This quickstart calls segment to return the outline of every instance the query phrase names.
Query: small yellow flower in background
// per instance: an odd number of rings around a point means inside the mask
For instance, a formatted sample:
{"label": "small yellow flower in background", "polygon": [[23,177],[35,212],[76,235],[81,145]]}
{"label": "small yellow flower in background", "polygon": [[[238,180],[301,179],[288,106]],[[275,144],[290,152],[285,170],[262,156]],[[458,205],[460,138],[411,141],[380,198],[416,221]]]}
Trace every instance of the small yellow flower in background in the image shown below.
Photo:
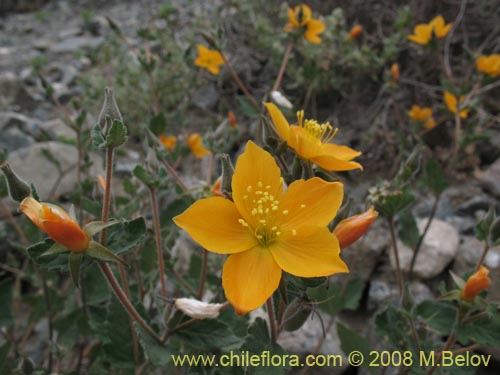
{"label": "small yellow flower in background", "polygon": [[356,26],[352,27],[349,33],[349,40],[353,40],[357,38],[362,32],[363,31],[363,27],[360,25],[354,25]]}
{"label": "small yellow flower in background", "polygon": [[[453,94],[445,90],[444,95],[444,101],[446,105],[450,112],[455,113],[457,113],[457,104],[460,105],[460,103],[464,100],[463,96],[457,99]],[[467,118],[469,113],[470,109],[461,109],[459,113],[460,118],[464,119]]]}
{"label": "small yellow flower in background", "polygon": [[320,124],[315,120],[304,120],[304,111],[299,111],[297,115],[298,119],[298,125],[290,125],[281,112],[278,107],[271,103],[265,103],[277,131],[280,136],[301,158],[309,160],[325,170],[332,171],[344,171],[363,168],[359,163],[351,161],[362,153],[345,146],[328,143],[335,135],[337,131],[328,123]]}
{"label": "small yellow flower in background", "polygon": [[195,65],[204,68],[216,76],[220,71],[220,66],[224,64],[223,58],[219,51],[209,49],[201,44],[197,46],[198,51],[198,55],[195,61]]}
{"label": "small yellow flower in background", "polygon": [[167,150],[172,151],[175,149],[177,142],[177,137],[173,136],[160,135],[159,139],[162,144]]}
{"label": "small yellow flower in background", "polygon": [[193,239],[209,251],[221,254],[230,254],[223,267],[222,282],[226,296],[238,314],[244,314],[261,306],[278,287],[283,271],[299,277],[318,277],[349,271],[339,255],[340,249],[337,238],[328,230],[327,225],[333,219],[343,199],[343,184],[336,182],[327,182],[319,178],[294,181],[284,192],[280,169],[271,155],[249,140],[242,155],[238,158],[232,180],[232,195],[235,202],[219,197],[212,197],[199,200],[174,219],[175,223],[190,234]]}
{"label": "small yellow flower in background", "polygon": [[427,24],[419,24],[415,26],[413,34],[409,35],[407,38],[411,41],[421,45],[427,45],[431,40],[434,36],[439,39],[440,39],[446,36],[452,27],[452,23],[446,24],[444,18],[441,16],[437,16]]}
{"label": "small yellow flower in background", "polygon": [[324,23],[316,19],[312,19],[312,12],[309,6],[304,4],[296,6],[294,9],[288,7],[288,12],[289,22],[284,29],[289,32],[294,30],[305,29],[304,36],[309,42],[317,44],[321,42],[319,35],[324,31],[325,27]]}
{"label": "small yellow flower in background", "polygon": [[486,267],[482,266],[477,272],[470,276],[461,292],[461,298],[468,302],[472,302],[476,297],[480,293],[487,288],[490,284],[492,280],[488,277],[489,271]]}
{"label": "small yellow flower in background", "polygon": [[409,118],[414,121],[423,122],[426,129],[431,129],[436,126],[436,123],[432,116],[432,109],[427,107],[421,107],[418,105],[413,105],[411,109],[408,113]]}
{"label": "small yellow flower in background", "polygon": [[372,206],[370,209],[360,214],[352,216],[348,218],[341,221],[334,229],[334,233],[338,240],[341,248],[342,249],[346,248],[358,240],[362,236],[364,235],[374,221],[378,217],[378,213]]}
{"label": "small yellow flower in background", "polygon": [[476,62],[476,66],[479,71],[484,73],[493,77],[500,75],[500,54],[494,54],[490,55],[484,55],[477,58]]}
{"label": "small yellow flower in background", "polygon": [[191,151],[197,158],[201,159],[207,155],[211,154],[211,151],[205,148],[202,143],[202,138],[200,134],[198,133],[194,133],[188,136],[185,136],[185,139],[188,146]]}
{"label": "small yellow flower in background", "polygon": [[20,207],[21,211],[40,229],[56,242],[72,252],[78,253],[86,251],[89,246],[90,237],[64,209],[55,205],[47,203],[40,203],[31,197],[27,197],[21,202]]}

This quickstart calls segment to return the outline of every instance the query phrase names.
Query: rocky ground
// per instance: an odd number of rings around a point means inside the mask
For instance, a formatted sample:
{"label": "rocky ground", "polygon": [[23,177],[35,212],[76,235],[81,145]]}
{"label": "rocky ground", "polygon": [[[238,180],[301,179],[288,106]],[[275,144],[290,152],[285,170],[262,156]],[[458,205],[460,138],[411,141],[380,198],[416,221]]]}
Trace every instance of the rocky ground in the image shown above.
{"label": "rocky ground", "polygon": [[[9,150],[9,161],[18,173],[34,183],[42,199],[58,199],[72,191],[77,157],[75,149],[59,140],[72,138],[73,133],[64,123],[62,114],[47,96],[36,74],[39,68],[55,89],[55,96],[63,104],[83,94],[78,82],[79,75],[91,66],[89,55],[104,42],[111,32],[104,16],[109,16],[119,23],[128,37],[133,38],[136,30],[142,23],[150,20],[161,0],[132,1],[51,1],[45,5],[40,1],[37,8],[25,13],[19,13],[26,8],[0,10],[0,147]],[[474,226],[492,203],[500,212],[500,158],[493,163],[479,170],[459,184],[452,185],[443,193],[436,216],[425,239],[415,267],[416,278],[410,286],[416,301],[436,298],[439,282],[449,282],[449,270],[459,274],[474,268],[484,247],[474,236]],[[397,294],[391,248],[385,223],[379,219],[364,240],[345,251],[346,262],[350,264],[358,257],[353,273],[361,278],[366,284],[361,310],[355,313],[340,317],[363,330],[376,309]],[[311,327],[305,326],[291,337],[283,337],[281,343],[293,352],[307,352],[313,350],[320,332],[311,333]],[[500,300],[500,247],[490,250],[485,263],[490,270],[493,283],[489,290],[491,299]],[[421,196],[413,212],[420,218],[419,227],[424,228],[433,202],[432,197]],[[327,353],[340,353],[338,337],[331,333],[321,351]],[[412,251],[400,243],[402,267],[407,270]],[[362,198],[372,181],[365,181],[357,194]],[[47,161],[43,150],[47,150],[57,159],[58,164]],[[97,162],[91,173],[95,176],[102,173],[101,163]],[[91,125],[100,108],[89,108]],[[87,21],[88,11],[98,15]],[[4,245],[0,245],[0,252],[10,251]],[[500,362],[500,353],[496,350],[495,357]]]}

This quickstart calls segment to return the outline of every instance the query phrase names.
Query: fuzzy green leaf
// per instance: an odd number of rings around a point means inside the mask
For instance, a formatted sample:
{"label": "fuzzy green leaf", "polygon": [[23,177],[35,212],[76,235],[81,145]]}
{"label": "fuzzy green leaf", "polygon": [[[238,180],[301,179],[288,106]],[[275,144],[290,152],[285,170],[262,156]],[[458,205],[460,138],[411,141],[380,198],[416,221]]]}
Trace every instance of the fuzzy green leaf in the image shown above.
{"label": "fuzzy green leaf", "polygon": [[94,236],[95,234],[100,232],[104,229],[119,223],[120,222],[116,220],[112,220],[107,222],[99,221],[94,221],[87,224],[83,227],[83,231],[90,237]]}
{"label": "fuzzy green leaf", "polygon": [[116,255],[108,249],[102,245],[94,241],[91,241],[87,250],[86,249],[86,254],[91,257],[101,260],[107,261],[111,261],[123,264],[123,265],[127,265],[125,261],[120,257]]}
{"label": "fuzzy green leaf", "polygon": [[123,122],[117,119],[114,119],[111,127],[108,132],[106,136],[106,147],[111,147],[115,148],[121,146],[126,142],[127,138],[127,129],[123,123]]}
{"label": "fuzzy green leaf", "polygon": [[73,252],[69,254],[68,259],[68,263],[72,279],[75,286],[79,288],[79,282],[80,268],[82,260],[83,254],[79,253],[73,253]]}

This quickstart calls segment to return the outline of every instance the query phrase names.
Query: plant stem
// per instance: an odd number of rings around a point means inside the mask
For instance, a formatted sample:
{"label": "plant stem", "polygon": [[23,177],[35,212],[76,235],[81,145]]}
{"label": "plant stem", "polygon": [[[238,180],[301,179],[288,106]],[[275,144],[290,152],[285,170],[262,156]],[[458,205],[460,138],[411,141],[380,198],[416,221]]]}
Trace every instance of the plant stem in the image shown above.
{"label": "plant stem", "polygon": [[272,343],[276,343],[277,337],[277,328],[275,315],[273,302],[272,295],[266,302],[266,304],[269,320],[271,335],[271,341]]}
{"label": "plant stem", "polygon": [[191,192],[184,183],[173,167],[165,160],[161,159],[160,161],[164,166],[169,174],[175,179],[177,183],[185,192],[189,194],[191,198],[195,199],[195,198]]}
{"label": "plant stem", "polygon": [[453,151],[451,160],[451,164],[452,168],[455,168],[457,164],[458,160],[458,156],[460,148],[460,143],[462,134],[461,127],[460,109],[458,107],[455,114],[455,135]]}
{"label": "plant stem", "polygon": [[394,221],[392,216],[391,216],[386,219],[388,220],[387,221],[389,226],[393,247],[394,255],[396,266],[396,274],[399,290],[400,297],[402,297],[403,296],[404,288],[402,272],[401,270],[399,258],[399,254],[396,237],[394,225]]}
{"label": "plant stem", "polygon": [[[102,209],[101,220],[106,223],[109,218],[109,214],[111,198],[111,186],[113,166],[114,148],[112,147],[108,147],[106,153],[106,164],[105,189]],[[100,233],[99,242],[103,245],[105,244],[106,236],[106,227]]]}
{"label": "plant stem", "polygon": [[483,264],[486,258],[488,252],[490,248],[487,242],[485,241],[483,252],[479,261],[476,267],[476,271],[479,271],[480,268]]}
{"label": "plant stem", "polygon": [[[134,358],[135,364],[138,366],[140,363],[139,348],[137,339],[137,335],[133,325],[133,320],[129,315],[129,324],[131,332],[132,338]],[[131,296],[126,274],[125,268],[123,264],[118,264],[120,277],[125,293],[129,300]]]}
{"label": "plant stem", "polygon": [[256,111],[260,113],[261,111],[260,107],[254,98],[250,93],[235,71],[230,63],[224,54],[220,49],[219,52],[221,55],[224,62],[224,63],[228,69],[231,76],[235,82],[256,110]]}
{"label": "plant stem", "polygon": [[202,261],[201,272],[198,291],[197,295],[199,300],[201,300],[204,294],[205,288],[205,284],[207,272],[208,258],[208,251],[204,249],[203,250]]}
{"label": "plant stem", "polygon": [[435,196],[435,200],[431,209],[430,215],[427,222],[423,232],[420,236],[417,243],[413,253],[410,265],[409,272],[409,279],[411,280],[413,277],[414,265],[415,267],[417,257],[422,244],[425,237],[428,231],[436,213],[438,205],[440,198],[439,194]]}
{"label": "plant stem", "polygon": [[294,45],[293,40],[290,40],[284,55],[283,58],[282,62],[278,75],[274,84],[271,91],[275,91],[279,89],[282,80],[291,54]]}
{"label": "plant stem", "polygon": [[164,263],[162,247],[161,229],[157,202],[156,195],[154,188],[150,188],[150,193],[151,203],[153,211],[153,219],[157,251],[158,265],[158,269],[161,287],[161,296],[166,300],[167,296],[166,282],[164,268]]}

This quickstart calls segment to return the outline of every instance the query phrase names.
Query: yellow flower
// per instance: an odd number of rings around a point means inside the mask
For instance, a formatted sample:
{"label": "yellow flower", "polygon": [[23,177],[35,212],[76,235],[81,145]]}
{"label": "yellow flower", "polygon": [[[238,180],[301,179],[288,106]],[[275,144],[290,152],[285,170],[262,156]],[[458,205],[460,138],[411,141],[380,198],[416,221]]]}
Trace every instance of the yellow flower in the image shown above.
{"label": "yellow flower", "polygon": [[204,68],[214,75],[218,74],[220,70],[220,66],[224,64],[223,58],[219,51],[209,49],[202,45],[197,46],[198,51],[198,55],[195,61],[195,65]]}
{"label": "yellow flower", "polygon": [[391,65],[390,72],[392,79],[392,83],[395,84],[398,82],[400,75],[400,69],[398,64],[396,63],[394,63]]}
{"label": "yellow flower", "polygon": [[189,136],[185,137],[187,145],[191,151],[197,158],[201,159],[207,155],[211,154],[211,151],[205,148],[202,143],[202,138],[200,134],[198,133],[194,133]]}
{"label": "yellow flower", "polygon": [[370,209],[360,214],[352,216],[348,218],[341,221],[335,228],[334,233],[338,240],[340,245],[340,248],[343,249],[349,246],[353,243],[357,241],[360,237],[364,235],[374,221],[378,217],[378,213],[372,206]]}
{"label": "yellow flower", "polygon": [[356,25],[350,30],[349,35],[349,40],[353,40],[357,38],[362,32],[363,31],[363,27],[360,25]]}
{"label": "yellow flower", "polygon": [[304,120],[304,112],[300,110],[297,114],[298,120],[298,125],[290,125],[277,107],[271,103],[264,103],[280,136],[301,158],[309,160],[325,170],[332,171],[344,171],[363,168],[359,163],[352,161],[352,159],[362,154],[346,146],[344,146],[328,143],[335,135],[337,130],[332,127],[329,123],[320,124],[315,120]]}
{"label": "yellow flower", "polygon": [[440,39],[446,36],[451,29],[452,23],[446,24],[444,19],[442,16],[438,16],[433,19],[427,24],[419,24],[415,26],[413,34],[407,37],[409,40],[421,45],[427,45],[430,41],[434,35],[436,38]]}
{"label": "yellow flower", "polygon": [[424,122],[424,128],[429,129],[431,129],[436,126],[436,123],[432,116],[432,109],[427,107],[421,107],[418,105],[413,105],[411,109],[408,113],[409,118],[412,120],[420,122]]}
{"label": "yellow flower", "polygon": [[461,292],[461,298],[469,302],[473,301],[477,295],[488,287],[492,280],[488,277],[489,271],[485,266],[481,266],[479,270],[471,276],[470,276]]}
{"label": "yellow flower", "polygon": [[[445,91],[444,94],[444,100],[446,105],[450,112],[455,113],[457,113],[457,104],[460,105],[460,104],[464,99],[462,95],[458,100],[454,95],[447,91]],[[470,109],[461,109],[459,113],[460,118],[464,118],[463,119],[467,118],[469,113]]]}
{"label": "yellow flower", "polygon": [[494,54],[490,55],[484,55],[477,58],[476,62],[476,66],[478,70],[484,73],[493,77],[500,75],[500,54]]}
{"label": "yellow flower", "polygon": [[40,229],[56,242],[72,252],[78,253],[85,252],[89,246],[90,237],[69,215],[65,210],[58,206],[47,203],[40,203],[31,197],[27,197],[21,202],[20,207],[21,211]]}
{"label": "yellow flower", "polygon": [[336,182],[327,182],[319,178],[295,181],[284,191],[280,170],[270,154],[249,141],[244,152],[237,161],[232,181],[232,194],[234,202],[218,197],[214,197],[198,200],[182,214],[174,218],[174,222],[189,233],[194,240],[209,251],[221,254],[230,254],[223,267],[222,282],[226,296],[238,314],[244,314],[261,306],[278,287],[283,271],[299,277],[318,277],[349,271],[339,255],[340,250],[337,238],[328,230],[327,225],[335,215],[343,199],[343,184]]}
{"label": "yellow flower", "polygon": [[312,19],[312,12],[309,6],[303,4],[295,7],[294,9],[288,8],[288,12],[289,22],[285,27],[285,31],[291,31],[301,29],[305,29],[304,36],[309,42],[317,44],[321,42],[319,35],[324,31],[325,27],[324,23],[316,19]]}
{"label": "yellow flower", "polygon": [[175,149],[177,141],[177,137],[173,136],[160,135],[159,139],[162,144],[167,150],[172,151]]}

